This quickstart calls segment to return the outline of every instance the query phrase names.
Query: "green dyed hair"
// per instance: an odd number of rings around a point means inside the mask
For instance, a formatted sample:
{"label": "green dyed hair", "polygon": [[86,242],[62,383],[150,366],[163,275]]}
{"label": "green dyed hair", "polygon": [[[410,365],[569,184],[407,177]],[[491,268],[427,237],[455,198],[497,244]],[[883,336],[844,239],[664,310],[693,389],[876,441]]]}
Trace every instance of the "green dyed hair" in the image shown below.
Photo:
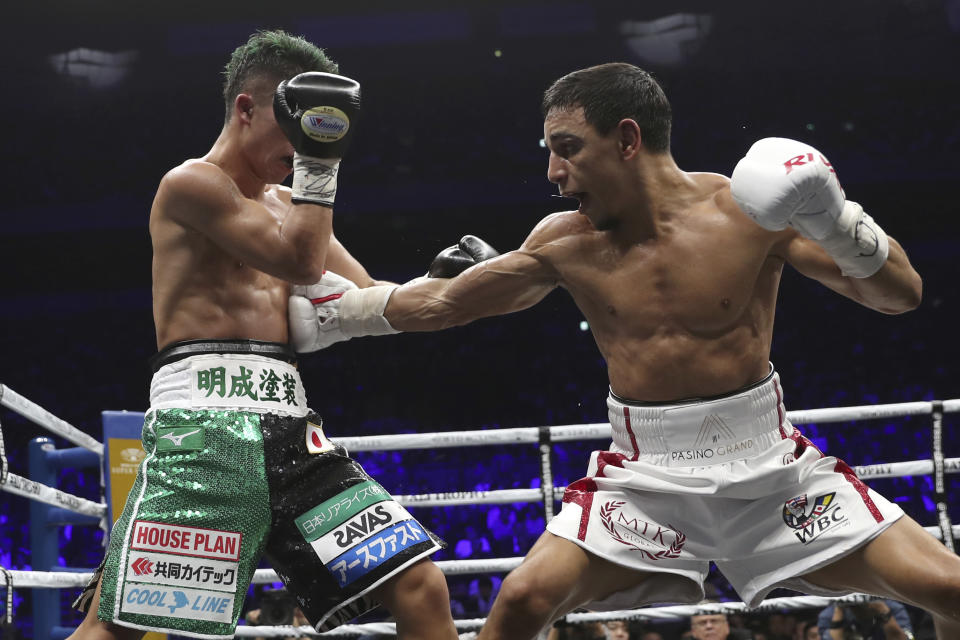
{"label": "green dyed hair", "polygon": [[559,110],[583,108],[585,121],[596,129],[602,135],[608,134],[625,118],[633,119],[640,127],[644,146],[653,152],[669,152],[672,117],[672,110],[669,102],[661,87],[649,73],[633,65],[625,63],[608,63],[572,72],[556,81],[544,94],[542,109],[545,117],[551,110]]}
{"label": "green dyed hair", "polygon": [[229,122],[232,114],[234,99],[241,93],[247,93],[264,100],[271,95],[279,83],[303,72],[316,71],[338,74],[338,65],[327,56],[323,50],[299,36],[293,36],[281,30],[260,30],[249,37],[247,42],[234,50],[224,70],[223,94],[225,105],[225,122]]}

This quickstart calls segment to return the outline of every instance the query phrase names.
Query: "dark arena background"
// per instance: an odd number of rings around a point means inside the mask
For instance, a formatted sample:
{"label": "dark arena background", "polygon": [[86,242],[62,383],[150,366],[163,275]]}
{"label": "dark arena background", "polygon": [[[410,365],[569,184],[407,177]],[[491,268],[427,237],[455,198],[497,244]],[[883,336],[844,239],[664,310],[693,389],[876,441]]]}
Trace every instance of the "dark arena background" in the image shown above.
{"label": "dark arena background", "polygon": [[[317,43],[363,86],[363,114],[342,170],[334,220],[336,235],[376,278],[404,281],[423,274],[435,253],[471,232],[503,251],[517,247],[541,217],[566,206],[546,178],[547,152],[542,146],[541,92],[555,79],[575,69],[604,62],[627,60],[656,74],[674,108],[672,151],[681,169],[728,174],[755,139],[776,135],[807,141],[829,156],[847,191],[904,247],[924,281],[923,303],[910,314],[887,316],[865,309],[786,268],[780,291],[772,358],[782,376],[788,410],[960,398],[957,295],[958,175],[960,164],[960,6],[959,0],[855,0],[839,2],[599,2],[515,0],[508,2],[198,3],[38,2],[7,8],[2,49],[4,179],[0,241],[0,382],[101,441],[101,410],[146,410],[150,374],[146,360],[156,350],[151,311],[151,248],[147,224],[152,195],[166,170],[209,149],[222,126],[221,71],[231,51],[259,28],[283,28]],[[322,413],[329,437],[528,427],[606,422],[605,365],[569,296],[560,289],[530,310],[438,333],[355,339],[302,358],[301,369],[312,406]],[[356,454],[368,471],[394,495],[540,487],[538,449],[529,444]],[[450,544],[437,560],[522,557],[545,527],[542,503],[415,508],[413,513]],[[931,416],[801,425],[815,444],[855,466],[931,458]],[[28,500],[0,492],[0,567],[16,570],[50,570],[32,564]],[[937,524],[933,478],[919,475],[869,482],[926,527]],[[91,570],[102,558],[102,532],[93,527],[61,526],[59,565]],[[8,472],[27,477],[27,442],[50,434],[4,407],[0,414]],[[583,475],[589,451],[607,443],[595,440],[554,445],[554,485],[563,486]],[[757,638],[789,638],[779,628],[817,617],[818,609],[741,616]],[[487,611],[477,600],[478,575],[448,576],[456,617],[483,617]],[[98,472],[64,469],[58,486],[69,493],[100,501]],[[15,634],[34,637],[32,588],[14,588]],[[944,453],[960,457],[956,413],[944,418]],[[712,573],[709,596],[717,600],[740,600],[721,575]],[[634,623],[634,632],[650,626],[667,638],[681,638],[685,623]],[[960,520],[960,482],[947,474],[947,506]],[[78,589],[61,590],[61,624],[76,625],[80,618],[67,605]],[[922,612],[910,608],[917,637],[931,637]],[[252,587],[247,608],[259,607],[264,586]]]}

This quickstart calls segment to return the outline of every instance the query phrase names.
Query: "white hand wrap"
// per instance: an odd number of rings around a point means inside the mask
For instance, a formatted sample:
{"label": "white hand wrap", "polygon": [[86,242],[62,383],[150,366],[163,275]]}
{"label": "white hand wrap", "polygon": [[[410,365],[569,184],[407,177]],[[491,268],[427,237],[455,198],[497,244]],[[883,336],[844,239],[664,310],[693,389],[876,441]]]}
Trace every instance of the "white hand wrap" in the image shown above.
{"label": "white hand wrap", "polygon": [[876,273],[886,262],[889,252],[889,242],[886,234],[862,208],[858,203],[846,201],[840,216],[836,221],[833,233],[818,241],[841,269],[843,275],[858,278],[866,278]]}
{"label": "white hand wrap", "polygon": [[392,334],[401,332],[392,327],[383,314],[390,297],[398,285],[383,285],[346,291],[340,300],[340,328],[349,337]]}
{"label": "white hand wrap", "polygon": [[792,225],[801,235],[819,243],[831,256],[845,275],[860,278],[871,276],[882,267],[888,255],[888,240],[882,229],[855,203],[847,202],[833,167],[819,151],[803,143],[783,138],[766,138],[755,142],[735,168],[731,178],[731,193],[740,208],[765,229],[778,231]]}
{"label": "white hand wrap", "polygon": [[335,158],[331,159],[316,158],[294,153],[294,168],[291,199],[295,203],[309,203],[332,207],[334,202],[337,189],[337,178],[340,160]]}
{"label": "white hand wrap", "polygon": [[341,341],[349,340],[351,336],[346,334],[340,326],[339,305],[343,293],[358,289],[354,283],[328,270],[318,283],[306,286],[300,285],[292,286],[288,306],[288,320],[291,346],[300,354],[319,350]]}

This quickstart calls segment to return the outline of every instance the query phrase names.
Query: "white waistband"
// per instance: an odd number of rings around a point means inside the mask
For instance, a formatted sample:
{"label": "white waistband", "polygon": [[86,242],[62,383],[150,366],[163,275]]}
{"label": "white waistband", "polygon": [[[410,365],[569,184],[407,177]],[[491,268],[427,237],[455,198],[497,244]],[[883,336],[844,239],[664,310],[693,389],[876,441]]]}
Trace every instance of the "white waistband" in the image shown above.
{"label": "white waistband", "polygon": [[207,354],[189,357],[161,367],[153,376],[150,389],[150,409],[186,408],[191,409],[235,409],[284,415],[304,416],[308,413],[305,391],[297,369],[293,365],[273,358],[247,354]]}
{"label": "white waistband", "polygon": [[792,433],[794,429],[787,420],[778,373],[772,372],[764,381],[741,392],[719,398],[694,401],[689,403],[659,405],[627,404],[611,394],[608,398],[608,415],[613,434],[613,451],[624,454],[631,458],[668,466],[706,466],[755,456]]}

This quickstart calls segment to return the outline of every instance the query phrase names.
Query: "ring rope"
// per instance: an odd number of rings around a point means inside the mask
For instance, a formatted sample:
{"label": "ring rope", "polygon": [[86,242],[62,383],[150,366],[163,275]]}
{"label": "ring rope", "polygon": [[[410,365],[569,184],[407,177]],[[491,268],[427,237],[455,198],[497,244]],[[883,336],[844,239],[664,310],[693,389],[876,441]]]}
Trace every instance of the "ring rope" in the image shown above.
{"label": "ring rope", "polygon": [[103,444],[99,442],[91,436],[52,414],[38,405],[15,392],[4,384],[0,384],[0,404],[10,409],[40,426],[60,436],[73,443],[96,453],[102,457],[104,450]]}
{"label": "ring rope", "polygon": [[[92,577],[93,572],[60,572],[9,570],[14,586],[22,588],[76,588],[85,586]],[[521,565],[522,557],[505,558],[435,561],[436,565],[444,575],[467,575],[487,573],[506,573]],[[280,581],[279,577],[273,569],[264,568],[256,570],[252,579],[252,584],[267,584]],[[942,533],[939,526],[928,526],[923,529],[938,539],[942,539]],[[953,525],[952,534],[956,537],[960,537],[960,525]]]}
{"label": "ring rope", "polygon": [[[788,412],[787,416],[793,423],[846,421],[912,415],[933,415],[933,456],[927,460],[860,466],[855,468],[858,475],[873,478],[931,474],[935,476],[939,526],[923,528],[952,548],[953,538],[960,533],[960,528],[952,525],[946,512],[944,473],[960,472],[960,458],[944,459],[942,451],[942,414],[960,411],[960,398],[945,401],[919,402],[807,410]],[[480,431],[465,431],[428,434],[406,434],[335,439],[352,450],[368,451],[462,446],[473,444],[537,443],[548,448],[550,442],[610,437],[611,429],[608,423]],[[0,488],[58,507],[103,518],[107,505],[92,502],[7,472],[2,432],[0,428]],[[547,501],[548,489],[494,490],[399,496],[394,498],[407,506],[434,506],[467,504]],[[0,383],[0,403],[79,446],[103,455],[103,445]],[[7,617],[12,616],[12,586],[48,588],[80,587],[87,583],[93,573],[10,571],[1,568],[7,585]],[[436,563],[446,575],[510,571],[522,562],[522,558],[503,558],[490,560],[440,561]],[[569,614],[566,621],[578,621],[574,616],[609,616],[603,619],[622,619],[624,614],[653,620],[666,613],[650,614],[648,609],[629,612],[616,612],[620,618],[610,618],[611,614]],[[757,611],[817,597],[807,596],[802,598],[771,599],[761,604]],[[255,585],[279,580],[273,569],[261,569],[253,576]],[[253,634],[240,633],[236,635],[289,635],[294,627],[277,627],[279,634],[266,633],[270,627],[256,627]],[[820,599],[816,607],[836,600],[858,602],[870,596],[856,595],[838,599]],[[347,626],[324,635],[358,635]],[[744,603],[725,603],[732,610],[746,610]],[[554,487],[554,498],[562,496],[564,487]],[[318,635],[308,627],[297,632]],[[681,609],[669,606],[656,611]],[[689,610],[675,615],[688,616]]]}
{"label": "ring rope", "polygon": [[[490,430],[474,430],[330,438],[350,451],[372,451],[445,448],[479,445],[522,443],[541,443],[541,427],[526,427]],[[786,416],[792,424],[825,423],[933,414],[934,402],[915,402],[788,411]],[[575,440],[609,438],[612,431],[608,422],[547,427],[552,442]],[[960,399],[939,401],[944,413],[960,412]]]}
{"label": "ring rope", "polygon": [[[484,491],[459,491],[440,493],[401,495],[394,496],[394,500],[407,507],[427,507],[483,504],[534,503],[542,500],[543,496],[541,489],[507,489]],[[15,474],[7,474],[7,478],[0,487],[8,492],[83,514],[101,517],[106,513],[106,505],[67,494],[57,489],[24,478]],[[853,468],[861,479],[889,478],[932,474],[934,470],[934,460],[921,460],[858,466]],[[943,459],[943,472],[950,474],[960,473],[960,458]],[[554,499],[562,498],[564,487],[554,487]]]}
{"label": "ring rope", "polygon": [[835,602],[850,604],[858,604],[880,599],[880,597],[859,593],[838,597],[810,596],[791,596],[767,599],[755,608],[751,608],[744,602],[707,603],[694,605],[680,605],[615,611],[568,614],[562,619],[569,623],[593,622],[611,620],[682,620],[694,615],[700,615],[708,613],[758,613],[773,611],[813,608],[823,608]]}
{"label": "ring rope", "polygon": [[[568,614],[554,624],[575,624],[616,620],[671,621],[685,620],[691,616],[712,613],[759,613],[770,611],[822,608],[836,602],[855,604],[868,602],[879,598],[864,594],[852,594],[841,597],[804,596],[774,598],[766,600],[756,608],[749,608],[745,603],[735,602],[669,606],[600,612],[574,613]],[[354,625],[343,625],[327,632],[319,633],[309,626],[237,626],[235,637],[270,637],[300,635],[316,637],[373,635],[396,635],[396,626],[392,621]],[[465,631],[482,627],[485,618],[454,620],[456,628]]]}
{"label": "ring rope", "polygon": [[37,501],[78,513],[103,518],[107,511],[107,505],[103,503],[98,503],[66,493],[57,489],[9,472],[4,480],[0,485],[0,488],[10,493],[18,495]]}
{"label": "ring rope", "polygon": [[[476,504],[486,504],[529,503],[538,502],[543,499],[543,492],[539,489],[505,489],[501,490],[477,491],[459,491],[413,495],[405,495],[391,496],[401,505],[409,507],[450,506]],[[563,487],[554,487],[554,499],[562,497]]]}
{"label": "ring rope", "polygon": [[[407,507],[447,506],[477,504],[533,503],[541,501],[543,497],[542,489],[507,489],[505,490],[473,491],[457,491],[441,493],[402,495],[393,496],[396,501]],[[934,463],[929,459],[912,461],[857,466],[853,468],[861,479],[891,478],[931,474],[934,470]],[[944,473],[952,474],[960,473],[960,458],[950,458],[943,460]],[[554,487],[554,500],[562,499],[565,487]]]}

